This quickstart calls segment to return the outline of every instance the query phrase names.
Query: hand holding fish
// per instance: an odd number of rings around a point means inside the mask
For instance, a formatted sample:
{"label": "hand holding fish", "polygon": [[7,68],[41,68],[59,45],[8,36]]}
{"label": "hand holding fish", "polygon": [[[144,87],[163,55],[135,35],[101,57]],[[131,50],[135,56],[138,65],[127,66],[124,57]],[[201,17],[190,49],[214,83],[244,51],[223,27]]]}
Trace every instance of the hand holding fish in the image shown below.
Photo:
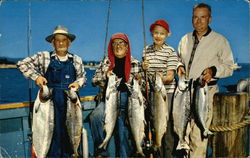
{"label": "hand holding fish", "polygon": [[142,66],[143,70],[148,70],[149,66],[149,61],[148,60],[144,60],[142,63]]}
{"label": "hand holding fish", "polygon": [[41,88],[44,87],[42,86],[47,84],[47,82],[46,78],[44,78],[44,77],[40,75],[41,76],[38,76],[36,80],[36,84]]}
{"label": "hand holding fish", "polygon": [[211,68],[208,68],[204,70],[202,74],[203,74],[203,80],[207,83],[209,83],[211,81],[212,77],[212,75],[213,73]]}
{"label": "hand holding fish", "polygon": [[164,84],[167,84],[173,81],[174,77],[174,70],[169,70],[165,73],[167,74],[162,76],[162,80]]}
{"label": "hand holding fish", "polygon": [[181,77],[186,74],[185,70],[183,66],[179,66],[181,67],[178,67],[177,74],[179,78],[183,78]]}
{"label": "hand holding fish", "polygon": [[111,70],[112,71],[108,71],[106,75],[108,78],[112,75],[114,75],[113,71]]}
{"label": "hand holding fish", "polygon": [[74,91],[78,91],[80,87],[80,85],[76,82],[71,83],[68,87],[68,88],[72,88]]}
{"label": "hand holding fish", "polygon": [[141,75],[137,74],[134,74],[134,78],[140,83],[142,78]]}

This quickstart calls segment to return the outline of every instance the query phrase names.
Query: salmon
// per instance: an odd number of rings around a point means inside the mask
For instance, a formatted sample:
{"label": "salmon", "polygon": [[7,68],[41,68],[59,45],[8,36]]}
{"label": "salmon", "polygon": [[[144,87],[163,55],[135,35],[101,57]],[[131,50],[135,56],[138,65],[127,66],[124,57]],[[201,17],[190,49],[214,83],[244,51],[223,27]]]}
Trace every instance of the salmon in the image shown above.
{"label": "salmon", "polygon": [[67,95],[67,103],[66,122],[66,126],[68,134],[70,139],[70,143],[73,149],[73,153],[72,157],[79,157],[78,148],[80,144],[81,140],[82,128],[82,107],[80,101],[80,100],[77,94],[74,90],[70,89],[71,90],[66,90],[65,92]]}
{"label": "salmon", "polygon": [[52,98],[52,92],[53,90],[48,88],[46,85],[43,85],[42,89],[39,90],[36,99],[34,103],[33,113],[32,128],[32,141],[33,147],[36,157],[41,158],[45,158],[49,150],[52,139],[54,126],[54,110]]}
{"label": "salmon", "polygon": [[208,91],[208,87],[207,83],[203,83],[202,78],[203,77],[201,77],[197,79],[195,86],[195,110],[198,120],[200,124],[200,126],[199,126],[202,132],[204,138],[205,137],[209,137],[207,136],[212,134],[212,133],[209,129],[206,124],[206,120],[208,119],[209,108]]}
{"label": "salmon", "polygon": [[160,76],[156,73],[155,74],[153,77],[151,82],[153,83],[153,91],[151,99],[151,112],[152,116],[153,134],[153,142],[154,140],[153,149],[156,151],[160,150],[162,138],[167,128],[167,123],[169,118],[168,103],[168,99],[166,90],[162,80]]}
{"label": "salmon", "polygon": [[190,89],[190,80],[186,80],[183,76],[182,78],[179,78],[178,84],[174,94],[173,107],[173,118],[174,130],[178,136],[179,137],[179,141],[176,149],[179,150],[186,149],[184,150],[189,150],[190,148],[184,138],[185,138],[187,125],[190,119],[190,115],[191,111],[190,110],[191,106]]}
{"label": "salmon", "polygon": [[132,133],[136,145],[137,153],[138,155],[144,156],[141,144],[145,136],[145,132],[144,134],[145,128],[145,118],[144,114],[145,106],[145,99],[142,94],[140,86],[138,82],[134,77],[131,84],[133,85],[127,84],[127,86],[131,94],[130,95],[128,98],[128,117]]}
{"label": "salmon", "polygon": [[118,91],[117,89],[121,81],[121,79],[118,79],[114,74],[110,76],[108,80],[108,83],[106,91],[105,103],[105,107],[104,114],[105,112],[104,121],[104,130],[106,133],[105,139],[103,141],[101,145],[99,145],[99,149],[100,148],[106,149],[108,143],[112,135],[116,122],[118,114],[117,107]]}

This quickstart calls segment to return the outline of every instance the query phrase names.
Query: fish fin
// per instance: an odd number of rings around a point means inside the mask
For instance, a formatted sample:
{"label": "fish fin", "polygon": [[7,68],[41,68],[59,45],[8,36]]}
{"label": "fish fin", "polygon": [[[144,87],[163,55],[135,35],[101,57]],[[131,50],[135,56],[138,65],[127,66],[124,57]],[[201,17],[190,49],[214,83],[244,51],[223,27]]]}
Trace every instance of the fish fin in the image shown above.
{"label": "fish fin", "polygon": [[104,142],[100,145],[97,147],[100,149],[105,149],[106,151],[107,143],[104,139]]}
{"label": "fish fin", "polygon": [[208,137],[208,135],[213,135],[213,134],[210,130],[206,129],[205,130],[203,133],[203,136],[206,137]]}
{"label": "fish fin", "polygon": [[166,103],[167,99],[167,95],[163,93],[162,94],[163,99]]}
{"label": "fish fin", "polygon": [[139,151],[137,151],[137,154],[143,157],[145,157],[144,153],[143,153],[142,149]]}

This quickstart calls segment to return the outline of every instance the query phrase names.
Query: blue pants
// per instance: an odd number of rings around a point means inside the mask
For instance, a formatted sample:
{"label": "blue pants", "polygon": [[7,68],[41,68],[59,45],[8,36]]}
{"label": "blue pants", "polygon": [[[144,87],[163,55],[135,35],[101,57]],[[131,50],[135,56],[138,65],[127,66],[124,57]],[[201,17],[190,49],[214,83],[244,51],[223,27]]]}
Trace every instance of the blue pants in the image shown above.
{"label": "blue pants", "polygon": [[[114,132],[115,136],[116,156],[119,157],[129,157],[132,155],[134,147],[132,145],[132,140],[131,142],[132,137],[130,133],[127,117],[127,93],[121,93],[120,98],[120,103],[118,106],[118,111],[119,109],[115,130]],[[104,109],[105,105],[102,101],[92,113],[90,116],[90,125],[92,133],[92,135],[94,143],[94,156],[98,155],[109,156],[108,150],[98,149],[98,147],[103,141],[105,137],[105,133],[103,129],[104,125]]]}
{"label": "blue pants", "polygon": [[55,115],[55,124],[53,136],[50,148],[48,155],[48,157],[57,158],[62,158],[70,157],[71,154],[73,154],[73,151],[71,146],[69,142],[69,137],[67,133],[67,129],[65,124],[66,116],[66,104],[64,91],[61,89],[54,89],[53,92],[53,96]]}

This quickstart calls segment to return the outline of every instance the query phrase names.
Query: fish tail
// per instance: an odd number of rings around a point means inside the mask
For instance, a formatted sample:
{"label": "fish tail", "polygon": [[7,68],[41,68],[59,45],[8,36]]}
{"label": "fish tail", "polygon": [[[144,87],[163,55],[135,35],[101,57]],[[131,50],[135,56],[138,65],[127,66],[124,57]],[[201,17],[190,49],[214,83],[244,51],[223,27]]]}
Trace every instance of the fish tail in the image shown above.
{"label": "fish tail", "polygon": [[184,141],[179,141],[177,146],[176,149],[176,150],[180,150],[185,149],[186,150],[190,150],[190,148],[186,142]]}
{"label": "fish tail", "polygon": [[98,146],[100,147],[97,148],[102,149],[100,148],[106,149],[108,142],[106,138],[105,138],[102,144]]}
{"label": "fish tail", "polygon": [[205,137],[208,137],[208,135],[213,135],[213,134],[210,130],[206,129],[205,129],[203,133],[204,138]]}
{"label": "fish tail", "polygon": [[143,157],[145,157],[145,156],[143,152],[141,147],[137,152],[137,154]]}

